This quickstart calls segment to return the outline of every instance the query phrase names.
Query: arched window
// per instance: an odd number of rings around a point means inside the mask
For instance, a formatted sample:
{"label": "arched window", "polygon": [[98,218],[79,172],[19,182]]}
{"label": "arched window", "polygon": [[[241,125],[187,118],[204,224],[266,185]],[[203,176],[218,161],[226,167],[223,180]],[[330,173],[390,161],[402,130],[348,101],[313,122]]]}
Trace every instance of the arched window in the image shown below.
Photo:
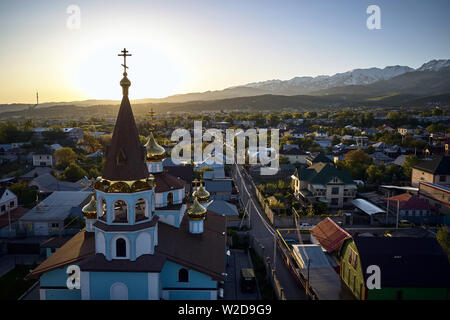
{"label": "arched window", "polygon": [[116,240],[116,257],[126,257],[126,243],[125,239],[121,238],[120,238]]}
{"label": "arched window", "polygon": [[127,209],[127,204],[125,201],[121,200],[117,200],[114,204],[114,218],[113,222],[126,223],[128,222]]}
{"label": "arched window", "polygon": [[189,277],[188,270],[184,268],[182,268],[179,270],[178,277],[178,282],[189,282]]}
{"label": "arched window", "polygon": [[107,206],[106,202],[104,198],[101,198],[100,203],[99,218],[106,221],[107,213]]}
{"label": "arched window", "polygon": [[143,220],[148,217],[147,207],[146,200],[142,198],[138,199],[135,205],[135,221],[138,221]]}
{"label": "arched window", "polygon": [[167,195],[167,206],[171,206],[173,203],[173,193],[171,192],[170,191]]}
{"label": "arched window", "polygon": [[127,286],[123,283],[115,283],[111,286],[110,291],[110,299],[113,300],[128,300],[128,290]]}

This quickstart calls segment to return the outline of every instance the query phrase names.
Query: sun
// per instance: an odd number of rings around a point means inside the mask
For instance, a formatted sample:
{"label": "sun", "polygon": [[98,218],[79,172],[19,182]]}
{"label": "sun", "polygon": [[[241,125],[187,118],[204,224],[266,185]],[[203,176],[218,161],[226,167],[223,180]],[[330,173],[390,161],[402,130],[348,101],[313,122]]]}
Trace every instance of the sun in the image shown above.
{"label": "sun", "polygon": [[114,42],[110,43],[99,44],[95,49],[88,50],[75,67],[75,84],[78,89],[85,94],[87,99],[121,99],[121,92],[119,84],[122,77],[123,69],[121,65],[123,62],[123,57],[118,56],[125,46],[129,52],[133,56],[127,57],[127,68],[128,77],[131,81],[130,94],[130,99],[155,98],[165,97],[179,92],[185,84],[183,80],[184,70],[182,63],[178,62],[174,56],[168,52],[161,49],[154,45],[148,44]]}

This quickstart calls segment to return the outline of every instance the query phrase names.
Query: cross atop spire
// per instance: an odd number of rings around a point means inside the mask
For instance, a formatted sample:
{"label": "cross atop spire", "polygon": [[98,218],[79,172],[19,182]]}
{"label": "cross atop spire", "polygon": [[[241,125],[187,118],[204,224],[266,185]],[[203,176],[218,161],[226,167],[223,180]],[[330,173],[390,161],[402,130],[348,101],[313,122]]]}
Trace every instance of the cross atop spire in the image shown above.
{"label": "cross atop spire", "polygon": [[130,54],[128,54],[128,52],[125,47],[121,52],[122,52],[122,54],[118,54],[118,56],[123,56],[124,58],[124,62],[122,65],[124,68],[123,78],[120,82],[121,87],[122,85],[123,96],[128,96],[128,89],[131,85],[131,83],[129,79],[127,78],[127,74],[126,69],[128,68],[126,64],[126,57],[129,56],[133,56]]}
{"label": "cross atop spire", "polygon": [[121,64],[124,68],[124,76],[126,76],[127,75],[126,70],[128,67],[126,65],[126,57],[128,56],[132,56],[132,54],[128,54],[129,51],[125,50],[127,49],[125,48],[121,51],[122,53],[123,54],[118,54],[118,56],[123,56],[124,58],[124,62],[125,63]]}

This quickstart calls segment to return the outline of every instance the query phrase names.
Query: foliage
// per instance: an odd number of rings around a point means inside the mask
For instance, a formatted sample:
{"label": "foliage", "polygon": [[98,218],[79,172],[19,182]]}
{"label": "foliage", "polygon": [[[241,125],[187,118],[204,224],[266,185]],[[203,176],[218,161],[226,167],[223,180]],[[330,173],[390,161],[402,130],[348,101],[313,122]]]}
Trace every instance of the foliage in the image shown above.
{"label": "foliage", "polygon": [[418,164],[419,162],[419,160],[417,156],[413,155],[409,155],[405,157],[405,161],[403,165],[402,166],[404,175],[409,178],[411,177],[412,171],[412,167]]}
{"label": "foliage", "polygon": [[75,163],[71,163],[64,171],[64,176],[66,180],[73,182],[77,181],[81,179],[85,176],[87,175],[86,171],[84,170],[79,166]]}
{"label": "foliage", "polygon": [[439,243],[443,249],[444,251],[448,256],[448,257],[450,261],[450,238],[448,232],[447,226],[443,225],[438,229],[436,238]]}
{"label": "foliage", "polygon": [[8,187],[9,190],[15,194],[18,198],[19,203],[25,205],[34,203],[35,199],[36,199],[37,191],[35,188],[28,186],[28,184],[24,181],[20,182],[15,183]]}
{"label": "foliage", "polygon": [[77,159],[77,155],[72,149],[68,147],[64,147],[59,149],[54,152],[55,162],[57,168],[61,169],[65,168],[76,161]]}

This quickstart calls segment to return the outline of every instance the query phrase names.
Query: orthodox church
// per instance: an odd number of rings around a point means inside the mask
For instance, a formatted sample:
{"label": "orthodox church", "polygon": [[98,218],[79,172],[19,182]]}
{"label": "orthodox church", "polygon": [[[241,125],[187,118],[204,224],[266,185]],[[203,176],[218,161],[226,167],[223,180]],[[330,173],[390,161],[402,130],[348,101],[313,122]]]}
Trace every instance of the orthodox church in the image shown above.
{"label": "orthodox church", "polygon": [[[124,48],[123,78],[120,82],[123,95],[111,142],[105,153],[105,164],[102,176],[95,180],[91,201],[82,209],[87,226],[72,238],[31,272],[26,278],[40,278],[40,300],[64,299],[99,300],[157,300],[161,299],[172,300],[216,300],[219,296],[220,282],[224,280],[226,264],[226,218],[205,208],[210,193],[201,185],[193,194],[193,203],[188,205],[185,195],[185,182],[163,171],[165,149],[156,142],[151,126],[149,138],[144,147],[140,145],[139,137],[128,95],[131,83],[127,76],[126,56],[130,56]],[[69,275],[66,270],[72,265],[77,265],[80,271],[80,288],[69,289],[67,284]]]}

